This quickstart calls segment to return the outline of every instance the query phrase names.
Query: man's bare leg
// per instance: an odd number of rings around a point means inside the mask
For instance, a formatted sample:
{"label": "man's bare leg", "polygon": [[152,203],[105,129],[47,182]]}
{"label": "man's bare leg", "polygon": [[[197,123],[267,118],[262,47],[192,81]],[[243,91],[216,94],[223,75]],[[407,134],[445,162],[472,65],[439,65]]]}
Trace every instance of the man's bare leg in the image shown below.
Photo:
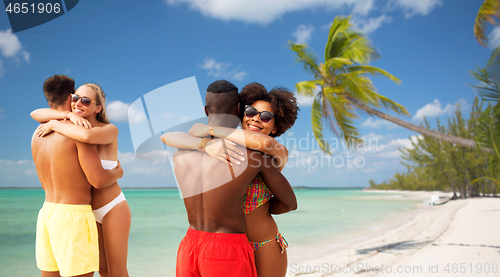
{"label": "man's bare leg", "polygon": [[[59,273],[59,271],[53,272],[41,271],[41,276],[44,277],[61,277]],[[75,276],[73,277],[93,277],[94,273],[95,272],[91,272],[86,274]]]}
{"label": "man's bare leg", "polygon": [[59,271],[53,272],[54,271],[47,272],[49,271],[41,271],[41,276],[44,277],[61,277],[59,273]]}

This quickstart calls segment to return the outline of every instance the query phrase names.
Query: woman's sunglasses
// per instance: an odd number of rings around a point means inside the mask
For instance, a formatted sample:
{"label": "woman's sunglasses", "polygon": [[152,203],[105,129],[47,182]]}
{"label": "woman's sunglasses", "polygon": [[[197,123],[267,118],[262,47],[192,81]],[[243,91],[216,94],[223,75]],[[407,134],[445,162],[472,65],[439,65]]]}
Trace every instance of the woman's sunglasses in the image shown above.
{"label": "woman's sunglasses", "polygon": [[79,95],[75,94],[71,94],[71,101],[75,103],[79,101],[81,98],[81,104],[86,107],[91,106],[89,105],[93,102],[97,104],[96,102],[91,100],[90,98],[86,97],[80,97]]}
{"label": "woman's sunglasses", "polygon": [[249,105],[246,105],[245,108],[244,115],[248,118],[252,118],[256,116],[257,115],[259,115],[260,120],[264,123],[269,123],[272,119],[274,115],[275,114],[268,111],[264,111],[260,112],[256,109],[253,107]]}

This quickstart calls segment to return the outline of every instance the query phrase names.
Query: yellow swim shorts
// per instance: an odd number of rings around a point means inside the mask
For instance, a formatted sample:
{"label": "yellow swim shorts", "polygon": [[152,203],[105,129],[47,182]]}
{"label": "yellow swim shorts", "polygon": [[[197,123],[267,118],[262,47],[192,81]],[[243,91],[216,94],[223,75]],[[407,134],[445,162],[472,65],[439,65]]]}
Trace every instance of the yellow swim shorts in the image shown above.
{"label": "yellow swim shorts", "polygon": [[45,202],[38,215],[36,237],[36,259],[38,268],[43,271],[59,271],[60,276],[75,276],[99,270],[99,257],[97,229],[94,215],[90,205],[80,205],[60,204]]}

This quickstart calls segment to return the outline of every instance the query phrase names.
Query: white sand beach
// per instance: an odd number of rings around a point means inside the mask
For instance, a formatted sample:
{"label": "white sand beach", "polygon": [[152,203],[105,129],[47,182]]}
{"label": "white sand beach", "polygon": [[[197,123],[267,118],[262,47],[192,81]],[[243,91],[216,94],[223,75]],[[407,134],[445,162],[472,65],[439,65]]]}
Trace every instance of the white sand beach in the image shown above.
{"label": "white sand beach", "polygon": [[[423,206],[386,222],[383,230],[374,230],[361,234],[356,234],[344,243],[337,243],[329,248],[324,245],[313,248],[295,249],[290,246],[288,276],[434,276],[500,276],[500,198],[478,198],[452,201],[438,206]],[[438,192],[411,192],[389,191],[388,194],[397,193],[424,200]]]}

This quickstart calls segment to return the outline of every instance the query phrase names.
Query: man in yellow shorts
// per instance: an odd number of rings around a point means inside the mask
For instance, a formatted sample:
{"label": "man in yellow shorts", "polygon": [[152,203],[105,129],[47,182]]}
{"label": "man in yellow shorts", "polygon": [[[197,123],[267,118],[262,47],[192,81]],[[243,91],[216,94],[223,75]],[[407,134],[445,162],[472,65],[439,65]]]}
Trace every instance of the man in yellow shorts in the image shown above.
{"label": "man in yellow shorts", "polygon": [[[101,165],[96,146],[75,141],[58,133],[54,132],[43,137],[39,137],[34,134],[32,140],[32,155],[42,187],[45,191],[45,202],[39,213],[37,224],[36,247],[36,255],[37,265],[41,271],[41,277],[70,276],[93,276],[94,271],[98,271],[99,265],[97,230],[94,216],[90,205],[91,199],[91,187],[102,188],[110,185],[123,176],[123,171],[119,164],[114,170],[104,170]],[[50,107],[56,110],[65,111],[70,109],[70,94],[74,93],[74,80],[64,75],[54,75],[46,80],[44,84],[44,92]]]}

